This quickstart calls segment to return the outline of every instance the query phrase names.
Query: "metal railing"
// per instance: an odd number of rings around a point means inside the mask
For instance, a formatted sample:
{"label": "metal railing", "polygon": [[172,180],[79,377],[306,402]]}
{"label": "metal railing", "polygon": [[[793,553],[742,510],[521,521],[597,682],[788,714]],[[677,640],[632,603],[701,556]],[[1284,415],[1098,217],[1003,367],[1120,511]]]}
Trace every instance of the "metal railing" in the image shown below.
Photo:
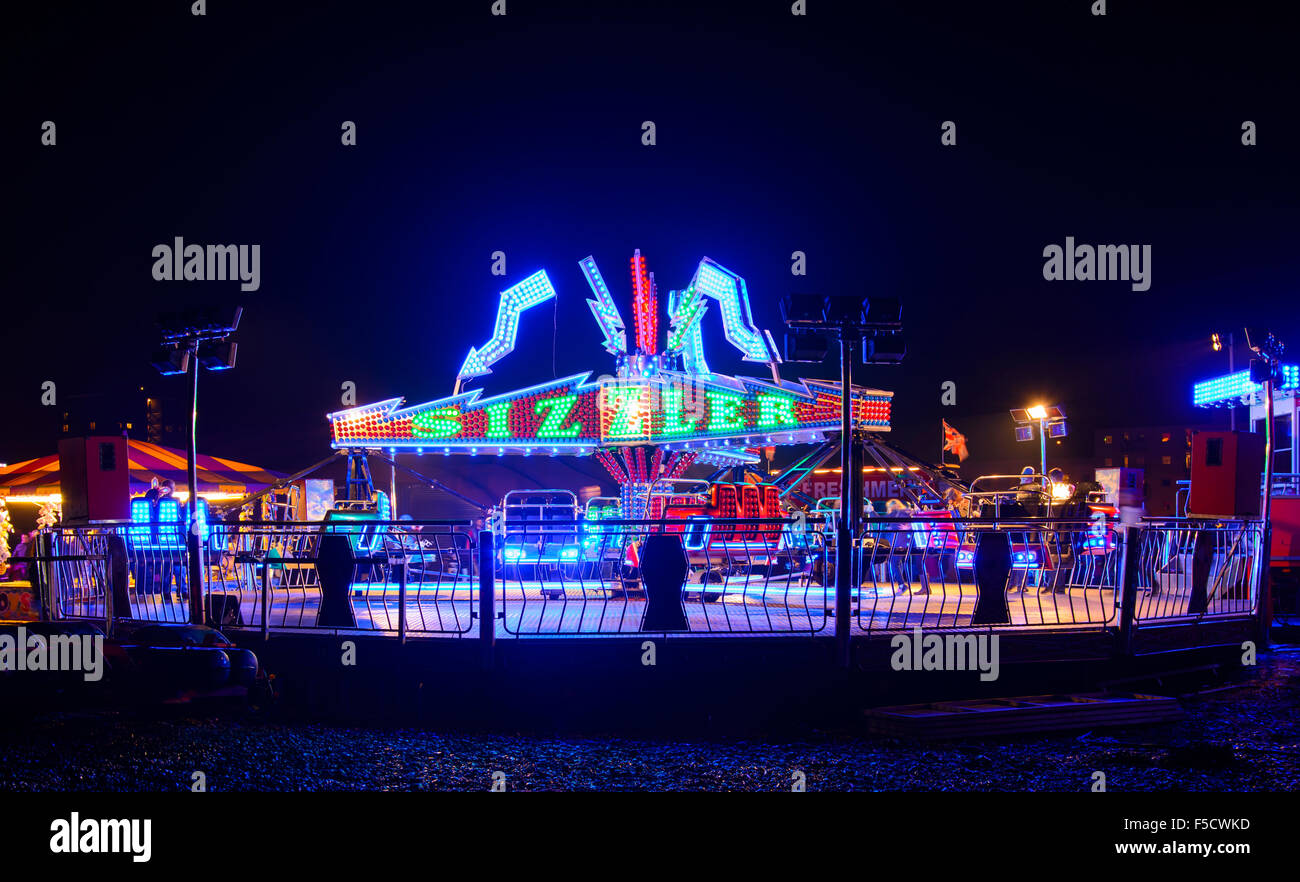
{"label": "metal railing", "polygon": [[1259,598],[1259,556],[1263,543],[1263,527],[1259,521],[1216,523],[1183,519],[1149,520],[1140,532],[1140,560],[1135,615],[1137,622],[1211,617],[1252,615],[1257,609]]}
{"label": "metal railing", "polygon": [[833,588],[824,583],[826,543],[819,524],[791,519],[703,519],[605,520],[566,523],[506,522],[500,549],[497,599],[506,635],[599,635],[643,632],[649,593],[642,576],[641,555],[649,536],[660,533],[679,535],[686,560],[685,575],[676,587],[684,611],[686,630],[695,633],[820,633],[827,625],[827,606],[833,606]]}
{"label": "metal railing", "polygon": [[[473,606],[477,601],[477,535],[468,521],[345,522],[214,525],[206,547],[204,610],[221,627],[292,631],[321,629],[464,635],[473,628]],[[189,617],[183,534],[177,526],[144,527],[126,525],[58,528],[51,535],[53,555],[46,563],[55,618],[119,618],[156,622],[186,622]],[[351,622],[322,621],[321,610],[325,594],[319,571],[321,541],[327,535],[343,535],[351,547],[351,572],[340,599],[350,608]]]}
{"label": "metal railing", "polygon": [[[870,519],[859,535],[857,610],[857,626],[866,632],[903,630],[920,625],[926,629],[1108,627],[1116,621],[1115,591],[1123,542],[1112,524],[1087,521],[953,519],[922,516]],[[1004,548],[1005,564],[980,577],[979,558],[995,551],[995,543]]]}
{"label": "metal railing", "polygon": [[[651,595],[679,603],[682,620],[670,630],[698,634],[827,634],[835,605],[836,538],[823,518],[717,519],[694,515],[642,520],[505,521],[489,546],[469,521],[435,521],[214,524],[206,543],[204,610],[222,628],[285,632],[367,632],[399,636],[510,637],[646,634]],[[863,635],[911,629],[1104,629],[1117,627],[1125,538],[1113,521],[1052,518],[987,519],[922,516],[868,519],[856,541],[851,620],[853,633]],[[122,526],[56,527],[26,566],[46,586],[54,618],[187,622],[185,557],[177,527]],[[1159,519],[1135,527],[1137,555],[1132,621],[1138,626],[1254,615],[1258,609],[1262,524]],[[684,559],[665,587],[646,585],[646,541],[660,533],[680,537]]]}
{"label": "metal railing", "polygon": [[1284,497],[1300,497],[1300,473],[1274,473],[1273,478],[1273,495]]}
{"label": "metal railing", "polygon": [[[346,521],[319,523],[239,524],[229,528],[223,547],[210,561],[207,591],[216,614],[239,610],[225,626],[285,630],[377,631],[419,635],[468,635],[473,627],[474,605],[477,601],[477,535],[469,521]],[[335,584],[322,578],[323,541],[329,536],[342,537],[349,547],[340,565],[350,569]],[[327,602],[338,614],[326,615]]]}

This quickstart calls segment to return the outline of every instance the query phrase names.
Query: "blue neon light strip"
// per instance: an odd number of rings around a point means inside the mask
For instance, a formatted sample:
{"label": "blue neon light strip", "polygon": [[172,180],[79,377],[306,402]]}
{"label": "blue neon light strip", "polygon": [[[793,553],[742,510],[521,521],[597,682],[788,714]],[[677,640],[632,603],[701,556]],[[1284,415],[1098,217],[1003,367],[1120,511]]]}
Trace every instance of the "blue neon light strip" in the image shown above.
{"label": "blue neon light strip", "polygon": [[544,270],[540,270],[521,282],[501,293],[493,336],[480,348],[471,347],[458,374],[458,378],[470,378],[491,374],[489,366],[514,351],[517,340],[520,313],[555,297],[556,293]]}
{"label": "blue neon light strip", "polygon": [[[1193,391],[1193,402],[1196,407],[1207,407],[1232,402],[1249,395],[1256,394],[1262,391],[1262,385],[1251,382],[1249,369],[1195,383]],[[1291,389],[1300,388],[1300,365],[1281,365],[1282,382],[1277,385],[1277,389]]]}

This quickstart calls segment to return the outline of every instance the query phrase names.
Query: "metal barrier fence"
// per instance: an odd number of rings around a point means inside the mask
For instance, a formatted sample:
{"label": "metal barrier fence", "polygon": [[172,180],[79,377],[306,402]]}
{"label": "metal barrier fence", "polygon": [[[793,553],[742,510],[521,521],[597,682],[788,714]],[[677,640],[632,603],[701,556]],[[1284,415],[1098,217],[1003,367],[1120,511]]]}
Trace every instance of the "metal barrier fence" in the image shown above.
{"label": "metal barrier fence", "polygon": [[[465,635],[473,628],[473,611],[477,598],[477,536],[469,521],[327,522],[323,523],[237,524],[226,529],[221,549],[209,562],[207,590],[216,611],[238,609],[238,625],[280,630],[314,629],[378,631],[418,634]],[[346,601],[350,615],[332,616],[324,614],[328,586],[322,582],[322,544],[327,536],[343,537],[350,548],[350,574],[337,586],[338,602]]]}
{"label": "metal barrier fence", "polygon": [[[41,537],[48,545],[48,552],[27,559],[29,575],[36,575],[50,586],[54,618],[125,618],[143,621],[186,622],[190,614],[183,601],[163,600],[175,596],[185,599],[187,590],[184,536],[174,525],[163,525],[145,539],[131,533],[142,528],[131,526],[59,527]],[[115,597],[111,589],[115,567],[126,590]]]}
{"label": "metal barrier fence", "polygon": [[[906,629],[920,625],[928,629],[995,627],[1105,628],[1117,624],[1117,588],[1120,584],[1125,535],[1113,522],[1048,519],[1004,520],[917,518],[869,519],[859,538],[857,625],[866,632]],[[1258,606],[1258,559],[1263,527],[1257,522],[1218,524],[1181,520],[1147,521],[1137,533],[1139,560],[1133,619],[1138,623],[1219,616],[1249,616]],[[998,585],[978,585],[976,562],[983,550],[1004,541],[1010,558]]]}
{"label": "metal barrier fence", "polygon": [[[379,522],[344,522],[213,525],[205,545],[204,608],[221,627],[287,630],[318,629],[464,635],[473,628],[473,605],[478,600],[477,535],[469,521]],[[154,622],[184,622],[189,620],[188,589],[183,529],[175,525],[116,525],[57,528],[51,535],[52,554],[46,564],[55,617],[103,619],[111,617]],[[353,621],[322,621],[323,588],[319,564],[322,538],[330,535],[342,537],[351,548],[351,570],[341,589]]]}
{"label": "metal barrier fence", "polygon": [[1260,522],[1240,522],[1210,525],[1184,519],[1162,519],[1145,523],[1140,535],[1139,593],[1135,609],[1135,619],[1140,622],[1219,616],[1251,615],[1258,608],[1260,567],[1258,557],[1263,546],[1263,528]]}
{"label": "metal barrier fence", "polygon": [[695,633],[819,633],[827,627],[827,609],[833,606],[833,587],[825,582],[826,546],[820,523],[805,520],[690,518],[653,520],[539,521],[506,521],[501,547],[497,599],[505,633],[514,636],[549,634],[595,635],[643,632],[648,603],[648,589],[642,577],[641,556],[648,537],[660,533],[679,535],[686,560],[685,574],[678,588],[688,631]]}
{"label": "metal barrier fence", "polygon": [[[867,520],[859,537],[857,624],[864,632],[895,631],[920,626],[930,630],[988,627],[1086,627],[1099,629],[1116,623],[1115,587],[1119,583],[1122,537],[1112,524],[1081,521],[951,519],[918,516]],[[981,585],[976,561],[997,551],[1003,555],[1006,563],[987,578],[995,581]]]}
{"label": "metal barrier fence", "polygon": [[[685,554],[685,575],[662,595],[680,600],[686,632],[701,634],[826,634],[835,609],[836,536],[821,519],[696,519],[507,521],[492,545],[480,549],[479,534],[469,521],[214,524],[206,542],[205,611],[221,627],[276,631],[350,631],[423,636],[576,636],[644,633],[650,597],[642,568],[645,542],[656,534],[677,534]],[[916,518],[869,519],[858,538],[851,627],[856,634],[925,629],[1111,628],[1117,626],[1124,533],[1107,521]],[[181,622],[189,619],[183,538],[177,526],[56,527],[33,564],[49,587],[53,617]],[[1132,617],[1138,626],[1208,617],[1246,617],[1258,609],[1262,525],[1257,522],[1212,524],[1182,519],[1147,520],[1135,533],[1138,555]]]}

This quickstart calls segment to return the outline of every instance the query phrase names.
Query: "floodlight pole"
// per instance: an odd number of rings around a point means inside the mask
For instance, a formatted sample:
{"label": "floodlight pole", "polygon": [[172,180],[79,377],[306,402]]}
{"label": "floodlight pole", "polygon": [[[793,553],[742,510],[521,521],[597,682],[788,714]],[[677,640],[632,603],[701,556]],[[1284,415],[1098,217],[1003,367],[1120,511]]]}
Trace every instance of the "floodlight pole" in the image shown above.
{"label": "floodlight pole", "polygon": [[1040,474],[1045,477],[1047,473],[1046,464],[1046,426],[1047,422],[1045,418],[1039,421],[1040,449]]}
{"label": "floodlight pole", "polygon": [[847,668],[851,662],[851,594],[856,569],[855,538],[859,533],[861,512],[854,503],[857,497],[853,490],[853,484],[858,478],[853,469],[855,458],[853,454],[855,444],[852,405],[853,366],[857,333],[855,329],[841,328],[839,333],[841,354],[841,460],[840,515],[837,526],[836,547],[835,607],[837,659],[840,665]]}
{"label": "floodlight pole", "polygon": [[1265,440],[1265,455],[1262,509],[1262,526],[1261,547],[1258,552],[1260,567],[1258,599],[1259,605],[1259,642],[1265,647],[1269,646],[1271,623],[1271,585],[1270,581],[1271,553],[1271,508],[1273,484],[1273,452],[1274,442],[1273,421],[1274,417],[1273,398],[1273,359],[1269,356],[1269,376],[1263,381]]}
{"label": "floodlight pole", "polygon": [[188,366],[191,376],[191,404],[190,423],[187,444],[187,481],[189,486],[188,503],[189,525],[186,542],[187,550],[187,572],[189,587],[189,619],[192,624],[204,625],[203,574],[204,558],[201,538],[199,534],[197,464],[197,417],[199,361],[198,356],[199,343],[197,339],[191,339],[187,344],[189,352]]}
{"label": "floodlight pole", "polygon": [[[1234,339],[1233,332],[1229,332],[1228,337],[1228,352],[1229,374],[1235,373],[1234,362]],[[1233,402],[1230,406],[1230,431],[1236,432],[1236,409],[1237,403]]]}

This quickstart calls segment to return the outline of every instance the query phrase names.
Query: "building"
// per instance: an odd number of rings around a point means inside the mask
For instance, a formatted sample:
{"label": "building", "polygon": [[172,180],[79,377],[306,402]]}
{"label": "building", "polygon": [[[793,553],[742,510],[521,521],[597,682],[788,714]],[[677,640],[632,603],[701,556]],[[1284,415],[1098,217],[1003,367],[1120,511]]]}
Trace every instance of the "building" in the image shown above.
{"label": "building", "polygon": [[1122,468],[1143,469],[1145,510],[1148,515],[1173,516],[1177,514],[1178,481],[1190,480],[1191,460],[1191,438],[1193,430],[1209,426],[1164,425],[1102,428],[1095,431],[1094,466],[1098,468]]}
{"label": "building", "polygon": [[179,447],[185,443],[185,414],[179,404],[171,398],[161,398],[139,386],[136,391],[123,395],[112,395],[100,393],[72,393],[62,401],[60,433],[65,436],[112,435],[125,435],[132,439],[166,446]]}

